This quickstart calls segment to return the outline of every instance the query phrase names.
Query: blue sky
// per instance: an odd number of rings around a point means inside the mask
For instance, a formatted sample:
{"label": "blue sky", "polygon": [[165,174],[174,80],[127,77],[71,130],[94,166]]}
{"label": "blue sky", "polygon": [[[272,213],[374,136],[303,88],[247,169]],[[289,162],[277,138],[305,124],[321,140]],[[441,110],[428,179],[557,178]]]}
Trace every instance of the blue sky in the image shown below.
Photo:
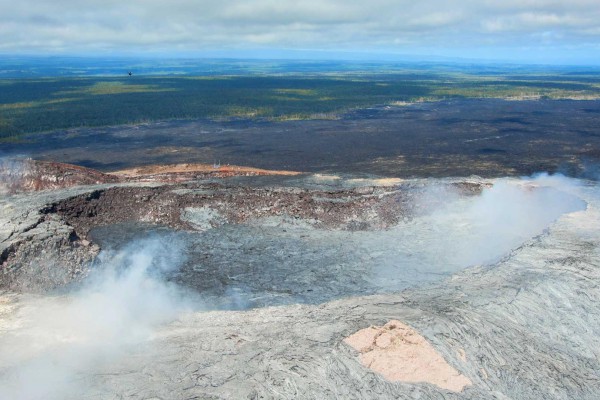
{"label": "blue sky", "polygon": [[422,0],[371,0],[365,1],[343,0],[246,0],[119,0],[0,0],[0,53],[109,55],[165,55],[270,57],[392,59],[410,55],[426,57],[431,56],[521,62],[600,65],[600,0]]}

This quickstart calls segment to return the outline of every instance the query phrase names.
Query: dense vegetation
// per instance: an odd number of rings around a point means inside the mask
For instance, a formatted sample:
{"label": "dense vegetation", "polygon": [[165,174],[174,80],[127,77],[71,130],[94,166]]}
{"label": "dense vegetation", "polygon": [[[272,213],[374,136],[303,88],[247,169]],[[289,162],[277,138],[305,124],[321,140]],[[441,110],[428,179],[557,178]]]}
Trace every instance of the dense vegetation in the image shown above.
{"label": "dense vegetation", "polygon": [[210,118],[218,119],[229,118],[302,119],[317,118],[334,118],[348,109],[365,106],[462,97],[568,98],[591,99],[600,98],[600,78],[596,75],[563,73],[550,75],[513,74],[508,75],[450,72],[446,71],[404,72],[395,71],[378,73],[366,71],[337,73],[216,75],[93,77],[12,78],[0,80],[0,140],[15,140],[24,134],[86,126],[101,126],[171,119]]}

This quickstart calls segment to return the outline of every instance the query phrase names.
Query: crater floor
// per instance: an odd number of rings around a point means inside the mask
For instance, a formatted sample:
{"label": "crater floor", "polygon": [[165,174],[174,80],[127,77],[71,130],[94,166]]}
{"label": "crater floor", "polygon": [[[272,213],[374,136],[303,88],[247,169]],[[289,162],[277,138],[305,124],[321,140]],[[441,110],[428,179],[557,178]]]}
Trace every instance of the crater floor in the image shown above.
{"label": "crater floor", "polygon": [[[600,314],[596,306],[600,298],[600,191],[595,183],[549,176],[527,179],[452,179],[385,182],[316,175],[194,180],[183,182],[113,182],[8,196],[1,198],[3,291],[0,300],[0,393],[1,398],[340,398],[593,399],[600,398]],[[460,385],[448,386],[431,377],[408,381],[385,379],[402,373],[381,375],[359,361],[360,354],[344,340],[369,326],[383,326],[393,321],[439,360],[445,371],[460,377]],[[368,354],[384,354],[387,347],[399,352],[402,363],[421,360],[412,347],[382,345]]]}

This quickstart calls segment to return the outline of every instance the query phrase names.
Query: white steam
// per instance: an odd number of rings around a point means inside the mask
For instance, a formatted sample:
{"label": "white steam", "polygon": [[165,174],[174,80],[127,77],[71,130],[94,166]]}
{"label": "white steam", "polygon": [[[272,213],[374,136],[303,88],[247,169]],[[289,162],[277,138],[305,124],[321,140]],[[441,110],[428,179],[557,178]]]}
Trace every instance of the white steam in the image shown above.
{"label": "white steam", "polygon": [[484,190],[480,197],[465,206],[464,211],[453,214],[452,217],[462,219],[462,223],[470,226],[463,242],[453,250],[455,261],[465,265],[491,263],[531,238],[540,234],[562,215],[568,213],[585,209],[586,203],[575,195],[576,186],[573,180],[560,176],[541,175],[530,180],[515,181],[511,180],[500,180],[494,183],[493,187]]}
{"label": "white steam", "polygon": [[21,186],[26,176],[28,176],[31,172],[29,161],[30,159],[21,157],[13,158],[0,156],[0,195],[5,195],[10,193]]}
{"label": "white steam", "polygon": [[[49,399],[80,398],[89,393],[89,373],[116,362],[133,346],[149,343],[160,325],[174,320],[192,308],[189,296],[165,281],[164,274],[180,267],[184,261],[185,247],[179,236],[160,236],[134,242],[118,252],[103,252],[100,257],[97,272],[85,286],[65,296],[23,297],[12,303],[0,300],[0,399]],[[492,263],[526,241],[542,233],[563,214],[585,209],[586,204],[580,197],[577,181],[558,176],[541,175],[530,179],[497,180],[479,196],[465,197],[436,185],[420,200],[427,211],[387,231],[373,232],[312,232],[316,237],[334,242],[336,236],[344,238],[340,250],[365,254],[365,265],[357,258],[361,268],[361,276],[370,276],[378,288],[394,290],[422,281],[424,276],[445,276],[473,264]],[[229,288],[225,295],[237,301],[243,308],[244,294]],[[308,267],[299,261],[299,268]],[[338,265],[336,271],[344,271]]]}
{"label": "white steam", "polygon": [[157,325],[171,321],[191,308],[180,290],[164,281],[160,275],[180,266],[183,260],[182,244],[175,237],[163,238],[154,237],[132,243],[118,253],[103,253],[99,272],[85,286],[69,296],[49,297],[22,299],[13,321],[18,321],[16,326],[0,326],[0,399],[59,399],[85,389],[78,374],[92,366],[113,361],[129,346],[138,344],[151,339]]}
{"label": "white steam", "polygon": [[411,285],[423,279],[432,279],[452,273],[473,265],[492,264],[525,242],[541,234],[564,214],[585,209],[587,204],[578,196],[578,181],[560,176],[550,176],[545,174],[526,179],[500,179],[495,181],[492,187],[487,188],[478,196],[464,197],[444,186],[432,186],[419,200],[422,209],[427,211],[383,234],[375,234],[362,241],[366,252],[380,251],[381,256],[375,263],[373,280],[376,285],[390,289]]}

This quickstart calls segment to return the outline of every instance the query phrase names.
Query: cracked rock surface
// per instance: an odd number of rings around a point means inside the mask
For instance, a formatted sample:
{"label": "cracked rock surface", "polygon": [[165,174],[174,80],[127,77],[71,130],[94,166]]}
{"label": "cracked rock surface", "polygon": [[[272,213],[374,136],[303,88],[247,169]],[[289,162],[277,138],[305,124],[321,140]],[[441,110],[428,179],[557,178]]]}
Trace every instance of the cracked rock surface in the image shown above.
{"label": "cracked rock surface", "polygon": [[[425,212],[448,200],[434,191],[427,206],[415,203],[411,193],[423,194],[424,182],[397,183],[393,186],[356,186],[352,188],[300,187],[283,182],[280,186],[269,185],[198,181],[168,185],[157,183],[112,183],[3,197],[0,201],[3,290],[0,300],[0,398],[117,399],[341,398],[356,399],[600,399],[600,217],[600,192],[594,183],[581,183],[576,193],[586,204],[563,212],[540,233],[524,239],[490,262],[465,268],[459,259],[427,256],[425,244],[431,238],[443,238]],[[343,340],[370,326],[383,326],[393,319],[412,328],[453,369],[471,383],[458,391],[425,382],[394,382],[360,364],[359,353]],[[106,259],[120,260],[129,240],[148,230],[156,230],[159,263],[166,259],[160,285],[151,274],[133,286],[129,277],[101,303],[105,282],[89,291],[56,292],[83,281]],[[490,181],[444,180],[442,186],[451,186],[460,199],[479,195]],[[178,304],[176,314],[166,313],[148,292],[178,297],[195,290],[191,303]],[[54,330],[57,318],[76,314],[82,322],[66,331]],[[395,257],[410,261],[417,269],[394,273]],[[37,309],[50,316],[47,325],[34,325]],[[133,317],[123,320],[120,307],[133,303]],[[183,255],[174,269],[168,251]],[[43,392],[19,384],[34,379]],[[139,325],[150,310],[158,311],[147,324]],[[535,196],[537,189],[523,186],[524,196]],[[114,302],[129,291],[134,294],[121,303]],[[459,238],[448,238],[451,250]],[[98,323],[103,318],[112,322],[107,326]],[[448,219],[448,227],[462,222]]]}
{"label": "cracked rock surface", "polygon": [[[129,352],[125,358],[100,369],[93,380],[92,391],[95,395],[110,392],[135,398],[274,398],[483,399],[594,399],[600,397],[600,319],[595,306],[600,299],[599,231],[600,202],[590,200],[588,209],[563,217],[543,235],[527,242],[500,262],[490,267],[468,269],[441,283],[396,294],[349,298],[318,305],[295,305],[238,312],[216,311],[190,314],[163,328],[151,342]],[[428,383],[412,384],[390,382],[359,364],[357,352],[343,342],[343,338],[372,325],[383,325],[392,319],[402,321],[415,329],[455,368],[473,383],[460,393],[448,391]]]}

